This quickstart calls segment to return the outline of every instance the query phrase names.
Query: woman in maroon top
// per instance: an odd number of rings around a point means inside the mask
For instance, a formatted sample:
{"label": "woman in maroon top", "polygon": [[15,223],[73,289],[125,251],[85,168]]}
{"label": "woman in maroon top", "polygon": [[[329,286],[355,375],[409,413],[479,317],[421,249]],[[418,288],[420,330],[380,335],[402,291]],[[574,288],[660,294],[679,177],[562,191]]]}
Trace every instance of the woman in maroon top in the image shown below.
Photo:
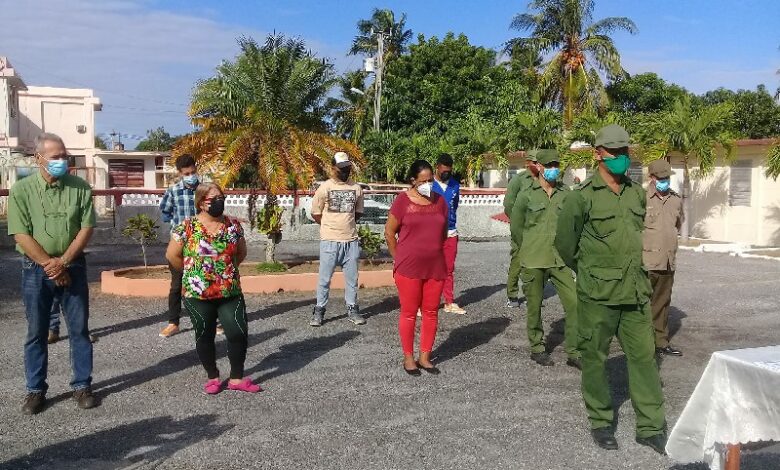
{"label": "woman in maroon top", "polygon": [[[412,164],[408,176],[413,188],[398,195],[391,208],[385,228],[385,235],[389,251],[394,260],[394,277],[400,298],[401,310],[399,321],[399,332],[404,355],[403,367],[409,375],[421,375],[420,368],[432,374],[438,374],[439,370],[430,360],[437,328],[439,302],[447,273],[443,249],[447,234],[448,207],[444,198],[432,191],[433,169],[427,161],[419,160]],[[422,311],[422,323],[420,337],[420,353],[418,361],[414,357],[414,337],[418,310]]]}

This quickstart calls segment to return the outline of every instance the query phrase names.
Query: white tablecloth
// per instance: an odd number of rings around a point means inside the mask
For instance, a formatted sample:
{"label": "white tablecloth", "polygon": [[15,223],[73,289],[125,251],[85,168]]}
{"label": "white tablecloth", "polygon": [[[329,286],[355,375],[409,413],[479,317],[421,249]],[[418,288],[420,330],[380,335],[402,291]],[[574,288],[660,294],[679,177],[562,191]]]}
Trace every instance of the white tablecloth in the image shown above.
{"label": "white tablecloth", "polygon": [[769,440],[780,441],[780,346],[767,347],[715,352],[680,417],[670,435],[666,448],[668,455],[673,459],[682,463],[704,461],[714,470],[720,470],[726,444],[739,444]]}

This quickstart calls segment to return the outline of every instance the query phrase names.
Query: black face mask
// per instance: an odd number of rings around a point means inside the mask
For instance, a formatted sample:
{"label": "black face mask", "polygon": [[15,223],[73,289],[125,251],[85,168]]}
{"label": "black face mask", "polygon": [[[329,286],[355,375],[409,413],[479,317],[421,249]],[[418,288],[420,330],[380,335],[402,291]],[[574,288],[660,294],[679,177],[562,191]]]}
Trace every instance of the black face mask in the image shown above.
{"label": "black face mask", "polygon": [[206,212],[213,217],[220,217],[224,213],[225,203],[225,197],[216,197],[211,200],[210,206]]}
{"label": "black face mask", "polygon": [[346,182],[349,178],[351,174],[351,167],[349,167],[345,168],[339,169],[337,175],[339,180],[343,182]]}
{"label": "black face mask", "polygon": [[451,172],[449,171],[443,171],[439,176],[440,180],[443,182],[448,182],[451,177]]}

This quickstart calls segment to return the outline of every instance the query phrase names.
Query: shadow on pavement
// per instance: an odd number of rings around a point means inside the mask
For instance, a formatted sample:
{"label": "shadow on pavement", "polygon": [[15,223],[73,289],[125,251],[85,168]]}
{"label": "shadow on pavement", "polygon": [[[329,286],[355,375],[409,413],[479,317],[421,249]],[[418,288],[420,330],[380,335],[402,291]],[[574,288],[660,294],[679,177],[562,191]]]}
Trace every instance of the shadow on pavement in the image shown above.
{"label": "shadow on pavement", "polygon": [[673,306],[671,306],[669,310],[669,317],[668,321],[669,333],[669,341],[677,334],[680,329],[682,325],[682,319],[687,318],[687,314],[683,311]]}
{"label": "shadow on pavement", "polygon": [[123,468],[134,465],[145,464],[145,468],[155,467],[175,453],[200,441],[213,440],[234,427],[234,425],[217,425],[217,415],[196,415],[176,421],[170,416],[151,418],[128,424],[124,424],[69,440],[37,449],[30,454],[0,464],[0,469],[14,470],[35,468],[72,469],[94,468],[103,469]]}
{"label": "shadow on pavement", "polygon": [[[192,350],[169,357],[145,368],[98,382],[92,384],[92,388],[96,396],[102,399],[113,393],[117,393],[144,383],[170,375],[200,364],[193,345]],[[286,329],[275,329],[259,333],[249,335],[248,342],[250,348],[254,345],[267,341],[274,337],[286,333]],[[70,396],[70,392],[47,400],[49,406]],[[225,347],[219,347],[218,341],[217,354],[218,359],[225,357]]]}
{"label": "shadow on pavement", "polygon": [[510,323],[509,319],[505,317],[494,317],[483,321],[459,327],[451,331],[447,339],[436,348],[432,355],[433,360],[439,363],[455,358],[462,354],[487,343],[506,330]]}
{"label": "shadow on pavement", "polygon": [[551,353],[565,341],[565,318],[560,318],[552,323],[545,339],[545,348],[546,352]]}
{"label": "shadow on pavement", "polygon": [[464,307],[473,304],[477,303],[488,298],[498,292],[506,289],[506,284],[496,284],[491,286],[483,286],[471,288],[462,291],[456,299],[460,306]]}
{"label": "shadow on pavement", "polygon": [[267,356],[258,364],[244,371],[246,377],[266,370],[262,375],[255,380],[256,383],[263,383],[286,374],[300,370],[312,362],[330,351],[342,347],[349,341],[360,335],[357,331],[344,331],[330,336],[316,337],[280,346],[279,351]]}

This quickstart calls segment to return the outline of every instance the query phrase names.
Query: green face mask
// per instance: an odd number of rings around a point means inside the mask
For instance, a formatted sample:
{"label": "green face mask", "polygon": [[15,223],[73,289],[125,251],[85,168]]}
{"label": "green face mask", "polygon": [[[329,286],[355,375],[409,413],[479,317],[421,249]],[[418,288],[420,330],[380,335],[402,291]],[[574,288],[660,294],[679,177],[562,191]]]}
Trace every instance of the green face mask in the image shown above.
{"label": "green face mask", "polygon": [[630,160],[629,156],[625,155],[619,155],[612,158],[604,158],[603,161],[607,168],[609,172],[615,175],[624,175],[628,169],[630,165]]}

